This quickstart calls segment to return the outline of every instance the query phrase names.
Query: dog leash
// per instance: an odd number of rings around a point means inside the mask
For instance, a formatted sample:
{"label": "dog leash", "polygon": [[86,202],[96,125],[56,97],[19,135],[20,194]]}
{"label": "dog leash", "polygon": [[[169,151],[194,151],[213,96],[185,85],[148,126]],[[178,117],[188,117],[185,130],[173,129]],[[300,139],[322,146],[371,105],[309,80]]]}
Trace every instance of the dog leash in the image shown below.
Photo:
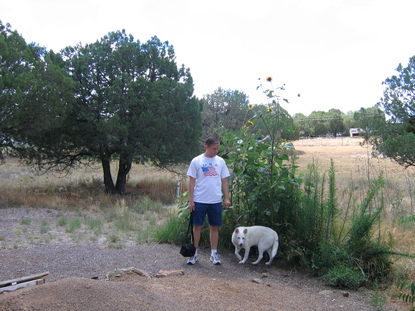
{"label": "dog leash", "polygon": [[195,244],[194,243],[194,239],[193,228],[193,212],[191,212],[190,215],[189,219],[189,223],[188,228],[187,235],[189,235],[189,230],[191,234],[191,243]]}

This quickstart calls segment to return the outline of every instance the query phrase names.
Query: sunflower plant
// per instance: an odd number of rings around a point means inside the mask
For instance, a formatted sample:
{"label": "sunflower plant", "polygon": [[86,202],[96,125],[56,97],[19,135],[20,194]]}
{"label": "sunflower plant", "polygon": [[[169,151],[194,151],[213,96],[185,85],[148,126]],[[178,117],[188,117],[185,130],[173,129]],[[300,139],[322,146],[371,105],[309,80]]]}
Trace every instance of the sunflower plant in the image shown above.
{"label": "sunflower plant", "polygon": [[[227,160],[232,172],[231,178],[232,208],[227,210],[226,219],[231,222],[230,226],[247,225],[262,225],[281,230],[284,224],[290,223],[292,205],[295,204],[301,182],[301,179],[295,176],[296,167],[294,161],[293,145],[283,138],[285,133],[293,131],[292,123],[288,114],[280,105],[280,101],[289,102],[280,96],[285,87],[274,88],[272,84],[272,77],[267,77],[266,82],[268,87],[264,87],[261,82],[258,87],[265,95],[267,101],[266,108],[258,112],[251,118],[246,121],[242,129],[238,132],[227,133],[223,135],[224,147],[228,156]],[[249,109],[254,109],[254,106],[249,106]]]}

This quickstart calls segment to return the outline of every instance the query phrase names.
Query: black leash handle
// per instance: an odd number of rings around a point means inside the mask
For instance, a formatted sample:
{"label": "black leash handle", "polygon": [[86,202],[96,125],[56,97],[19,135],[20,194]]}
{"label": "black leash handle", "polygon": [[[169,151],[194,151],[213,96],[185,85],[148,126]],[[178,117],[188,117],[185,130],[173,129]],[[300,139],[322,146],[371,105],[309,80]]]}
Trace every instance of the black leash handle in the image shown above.
{"label": "black leash handle", "polygon": [[190,213],[189,222],[188,231],[187,235],[188,235],[190,230],[191,233],[191,243],[194,243],[193,225],[193,212]]}

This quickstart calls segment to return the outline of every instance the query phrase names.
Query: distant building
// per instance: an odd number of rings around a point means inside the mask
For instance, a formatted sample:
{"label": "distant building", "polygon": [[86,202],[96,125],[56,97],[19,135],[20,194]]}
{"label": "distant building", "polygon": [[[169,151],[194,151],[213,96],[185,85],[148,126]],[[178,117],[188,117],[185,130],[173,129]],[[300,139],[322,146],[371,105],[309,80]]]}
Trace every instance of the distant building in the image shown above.
{"label": "distant building", "polygon": [[364,133],[364,130],[360,128],[350,128],[349,133],[350,133],[350,137],[357,137],[362,133]]}

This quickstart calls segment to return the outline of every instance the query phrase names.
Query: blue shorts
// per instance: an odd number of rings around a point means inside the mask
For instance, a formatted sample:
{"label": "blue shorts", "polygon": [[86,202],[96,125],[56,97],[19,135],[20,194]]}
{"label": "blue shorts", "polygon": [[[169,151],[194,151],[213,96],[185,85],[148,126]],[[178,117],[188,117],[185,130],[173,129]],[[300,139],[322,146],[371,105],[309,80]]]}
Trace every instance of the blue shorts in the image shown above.
{"label": "blue shorts", "polygon": [[208,215],[208,224],[212,226],[218,227],[222,226],[222,202],[214,204],[208,204],[195,202],[195,208],[193,212],[193,225],[198,226],[203,226],[206,215]]}

